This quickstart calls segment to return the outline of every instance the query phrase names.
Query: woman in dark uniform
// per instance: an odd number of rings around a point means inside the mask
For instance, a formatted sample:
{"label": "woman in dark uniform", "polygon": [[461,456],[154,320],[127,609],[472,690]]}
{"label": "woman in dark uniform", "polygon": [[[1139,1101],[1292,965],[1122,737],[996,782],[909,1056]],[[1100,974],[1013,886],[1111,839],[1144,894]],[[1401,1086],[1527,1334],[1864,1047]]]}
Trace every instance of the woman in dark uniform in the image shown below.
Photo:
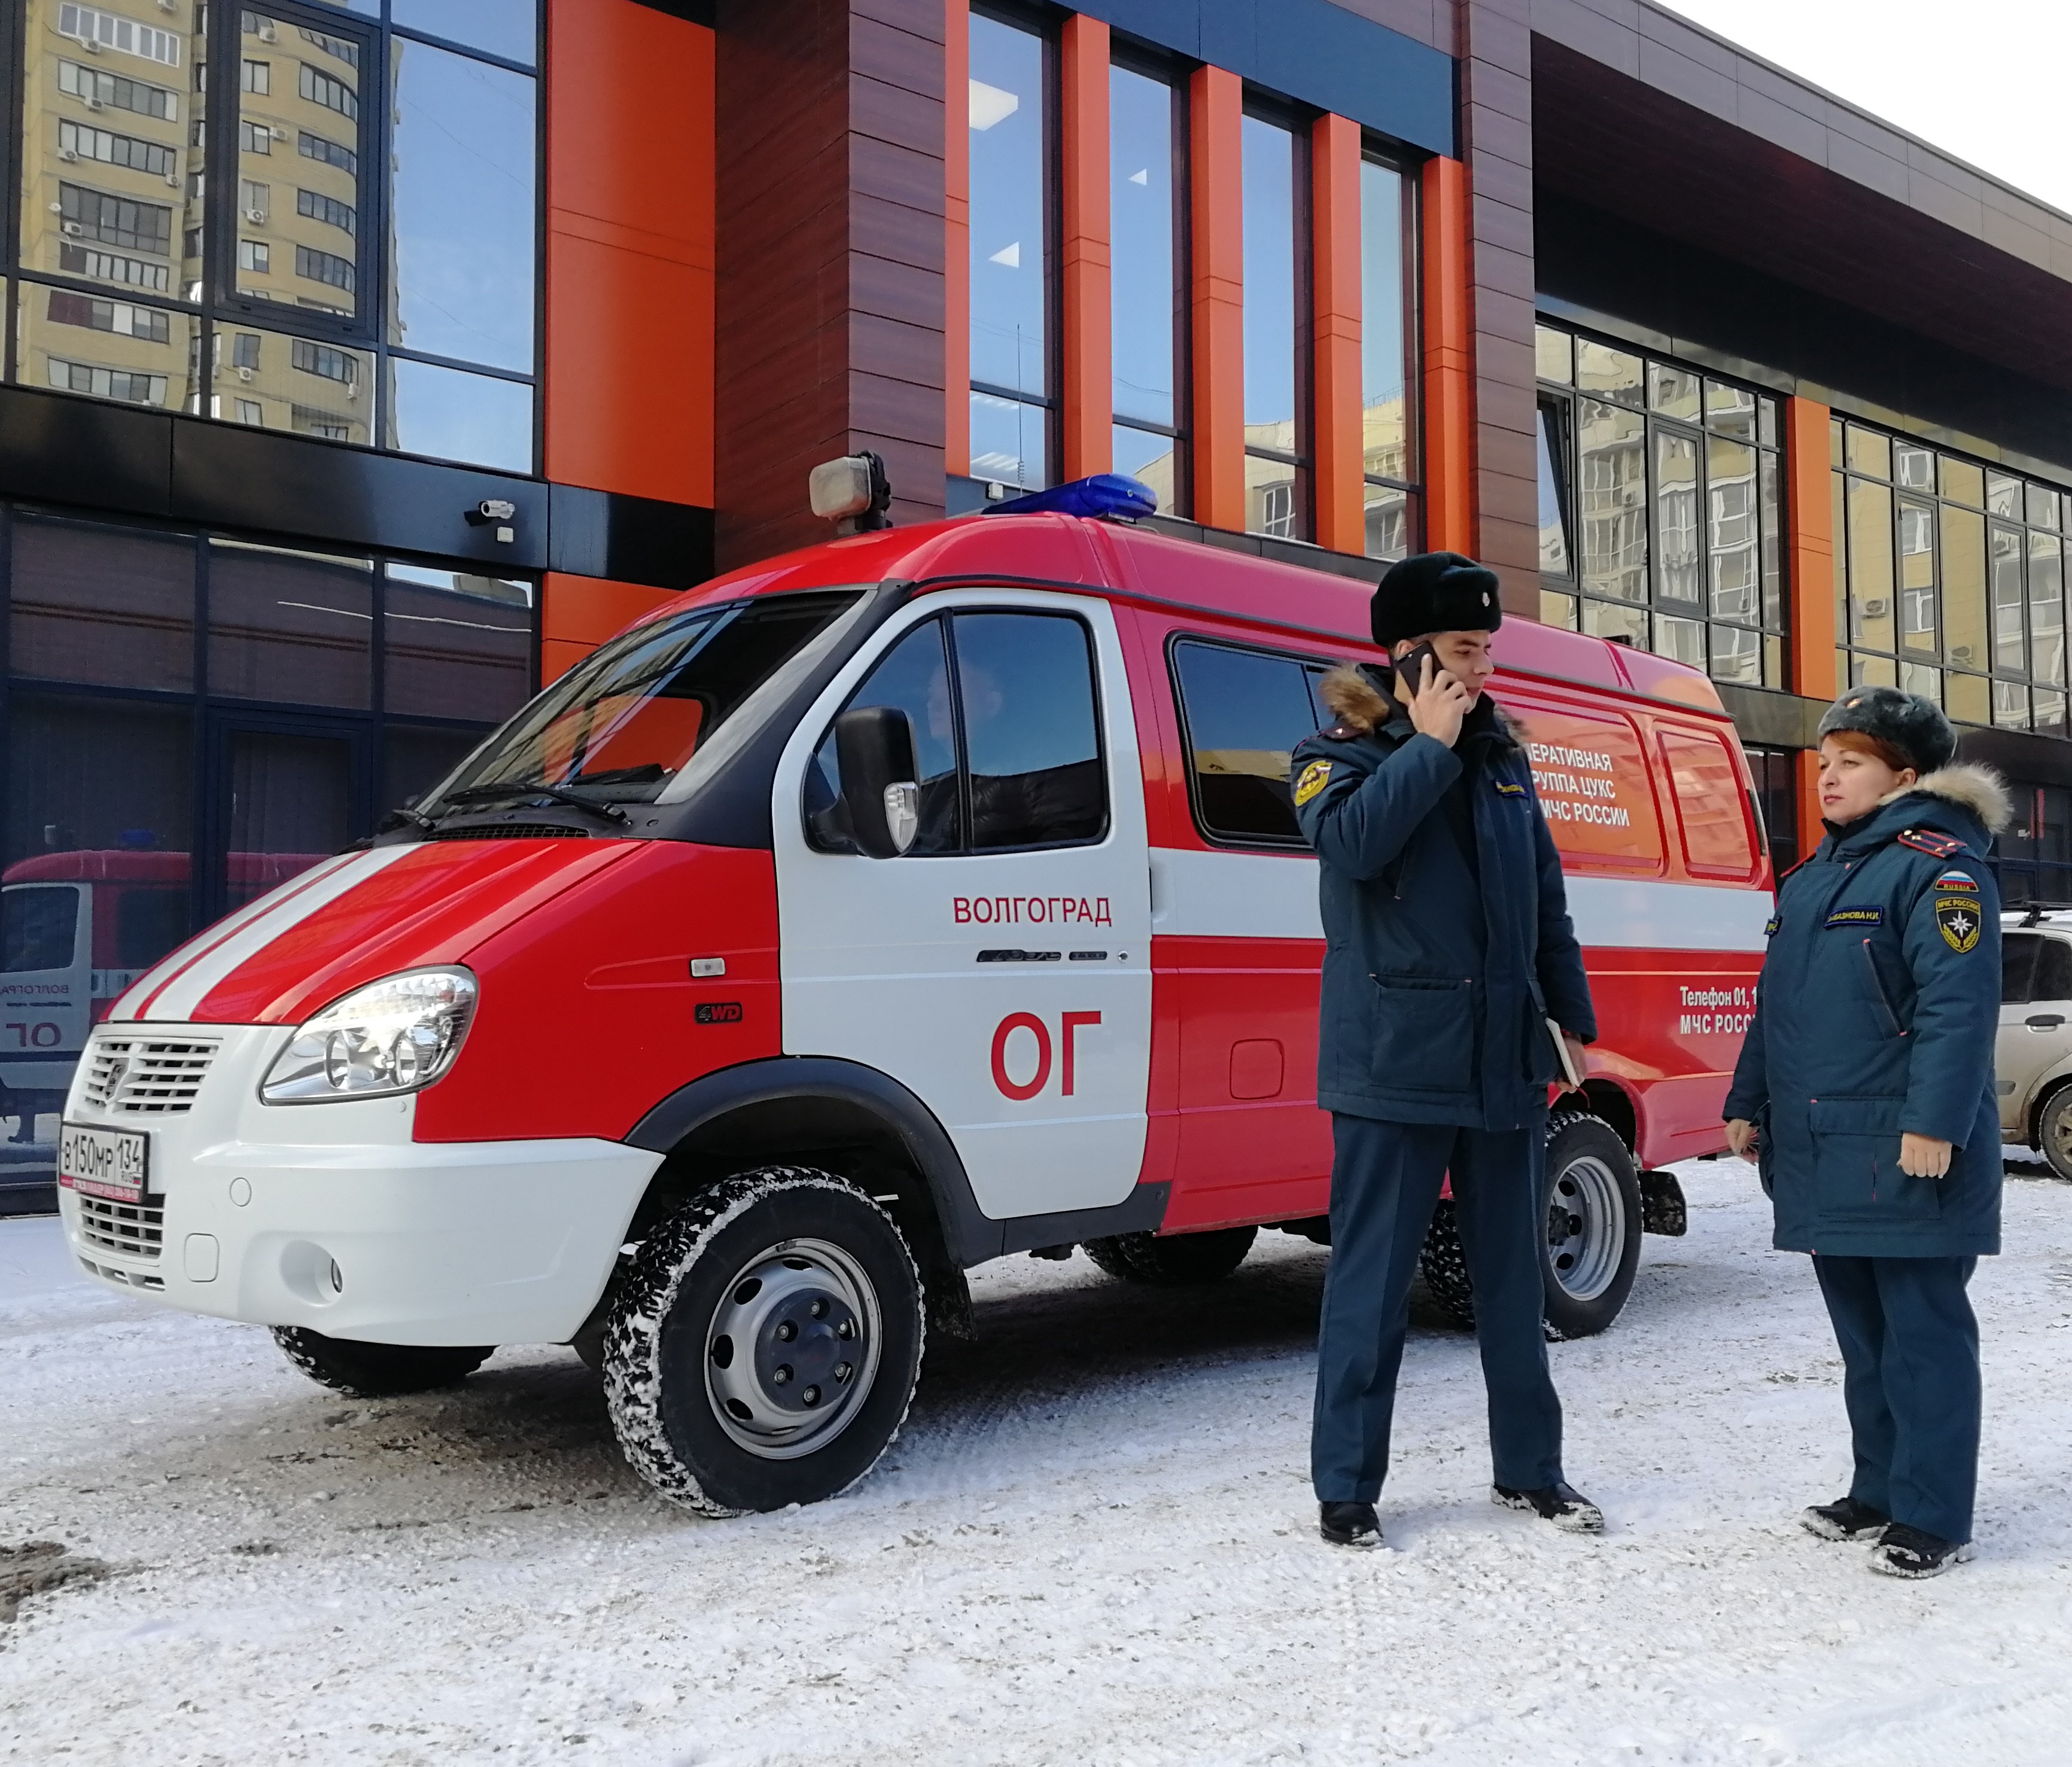
{"label": "woman in dark uniform", "polygon": [[1983,856],[2009,815],[2006,791],[1989,769],[1952,763],[1957,742],[1949,722],[1932,701],[1887,687],[1864,687],[1844,695],[1820,721],[1819,793],[1827,839],[1782,882],[1753,1019],[1726,1103],[1729,1140],[1737,1154],[1756,1146],[1779,1249],[1811,1252],[1844,1359],[1856,1473],[1848,1495],[1804,1512],[1805,1526],[1821,1538],[1873,1542],[1872,1568],[1901,1577],[1930,1577],[1969,1557],[1981,1408],[1977,1329],[1965,1292],[1977,1257],[2000,1251],[2000,1138],[1992,1072],[2000,992],[2000,902]]}

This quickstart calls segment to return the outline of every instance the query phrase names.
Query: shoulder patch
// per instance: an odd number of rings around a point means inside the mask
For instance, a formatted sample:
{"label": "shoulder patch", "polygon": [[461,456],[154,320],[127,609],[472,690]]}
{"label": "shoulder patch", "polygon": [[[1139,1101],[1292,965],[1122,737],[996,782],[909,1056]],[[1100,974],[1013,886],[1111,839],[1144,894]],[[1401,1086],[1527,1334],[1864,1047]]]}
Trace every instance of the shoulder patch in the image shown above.
{"label": "shoulder patch", "polygon": [[1971,952],[1978,944],[1982,919],[1978,902],[1966,896],[1938,897],[1934,906],[1934,922],[1946,944],[1960,954]]}
{"label": "shoulder patch", "polygon": [[1941,859],[1948,859],[1960,853],[1968,853],[1968,849],[1962,840],[1938,830],[1910,828],[1901,832],[1897,838],[1899,843]]}
{"label": "shoulder patch", "polygon": [[1774,914],[1767,922],[1764,928],[1764,935],[1766,938],[1773,937],[1779,929],[1781,923],[1781,915]]}
{"label": "shoulder patch", "polygon": [[1308,764],[1298,776],[1293,789],[1293,802],[1298,807],[1305,804],[1320,793],[1329,783],[1334,763],[1326,760],[1316,760]]}
{"label": "shoulder patch", "polygon": [[1979,889],[1979,884],[1967,873],[1957,870],[1946,870],[1937,877],[1933,886],[1937,891],[1963,890],[1975,893]]}
{"label": "shoulder patch", "polygon": [[1846,905],[1836,908],[1828,914],[1823,923],[1825,928],[1861,926],[1877,927],[1883,924],[1885,911],[1881,905]]}

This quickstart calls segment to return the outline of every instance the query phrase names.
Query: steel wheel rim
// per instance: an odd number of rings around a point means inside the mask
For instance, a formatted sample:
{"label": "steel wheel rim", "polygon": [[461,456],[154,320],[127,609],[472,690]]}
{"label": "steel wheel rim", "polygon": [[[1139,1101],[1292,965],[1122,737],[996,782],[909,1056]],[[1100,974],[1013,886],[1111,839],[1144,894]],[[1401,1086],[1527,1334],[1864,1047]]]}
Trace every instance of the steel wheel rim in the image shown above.
{"label": "steel wheel rim", "polygon": [[2045,1112],[2042,1137],[2046,1158],[2062,1172],[2072,1172],[2072,1095],[2055,1100]]}
{"label": "steel wheel rim", "polygon": [[711,1412],[733,1443],[759,1458],[787,1461],[818,1451],[853,1423],[874,1385],[882,1353],[882,1318],[874,1286],[857,1259],[841,1247],[819,1239],[781,1241],[745,1261],[728,1283],[705,1334],[704,1366]]}
{"label": "steel wheel rim", "polygon": [[1626,1235],[1626,1203],[1618,1178],[1604,1161],[1586,1155],[1570,1161],[1558,1172],[1549,1188],[1547,1235],[1549,1263],[1558,1285],[1574,1300],[1586,1301],[1597,1299],[1612,1285],[1622,1260]]}

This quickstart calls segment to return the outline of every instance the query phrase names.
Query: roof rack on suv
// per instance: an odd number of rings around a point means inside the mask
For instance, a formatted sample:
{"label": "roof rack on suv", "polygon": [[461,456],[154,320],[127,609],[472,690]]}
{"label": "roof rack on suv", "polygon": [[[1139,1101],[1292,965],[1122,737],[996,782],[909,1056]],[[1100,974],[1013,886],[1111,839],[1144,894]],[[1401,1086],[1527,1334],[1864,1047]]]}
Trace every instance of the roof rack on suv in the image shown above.
{"label": "roof rack on suv", "polygon": [[2009,912],[2021,911],[2025,916],[2019,924],[2025,928],[2038,925],[2046,914],[2072,912],[2072,903],[2047,902],[2031,900],[2018,905]]}

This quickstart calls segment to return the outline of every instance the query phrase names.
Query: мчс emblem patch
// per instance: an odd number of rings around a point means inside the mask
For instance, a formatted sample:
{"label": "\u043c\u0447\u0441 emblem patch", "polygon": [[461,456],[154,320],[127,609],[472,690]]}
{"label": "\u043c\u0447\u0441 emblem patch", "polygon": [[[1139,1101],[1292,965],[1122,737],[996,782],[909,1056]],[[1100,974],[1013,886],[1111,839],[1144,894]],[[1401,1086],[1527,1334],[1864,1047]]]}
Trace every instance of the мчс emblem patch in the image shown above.
{"label": "\u043c\u0447\u0441 emblem patch", "polygon": [[1317,760],[1309,763],[1298,776],[1293,792],[1293,802],[1298,807],[1305,804],[1322,791],[1329,782],[1334,763],[1326,760]]}
{"label": "\u043c\u0447\u0441 emblem patch", "polygon": [[1946,943],[1959,954],[1968,952],[1976,946],[1982,926],[1979,902],[1966,897],[1938,897],[1935,901],[1934,912],[1936,924]]}

